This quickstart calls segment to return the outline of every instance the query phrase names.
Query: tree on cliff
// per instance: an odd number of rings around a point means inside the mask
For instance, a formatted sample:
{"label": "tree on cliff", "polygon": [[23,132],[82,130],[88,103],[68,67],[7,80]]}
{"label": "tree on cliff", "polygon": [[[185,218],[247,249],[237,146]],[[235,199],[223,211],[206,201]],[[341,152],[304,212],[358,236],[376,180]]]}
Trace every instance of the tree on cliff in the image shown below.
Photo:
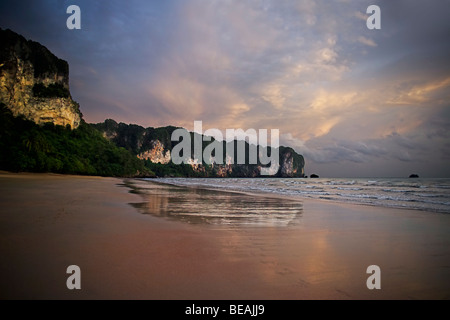
{"label": "tree on cliff", "polygon": [[14,171],[48,172],[110,176],[154,176],[153,172],[144,166],[144,162],[138,159],[128,151],[115,145],[103,137],[99,132],[83,121],[77,129],[72,130],[68,127],[58,126],[51,123],[39,125],[22,117],[14,117],[11,112],[4,104],[0,103],[0,169]]}

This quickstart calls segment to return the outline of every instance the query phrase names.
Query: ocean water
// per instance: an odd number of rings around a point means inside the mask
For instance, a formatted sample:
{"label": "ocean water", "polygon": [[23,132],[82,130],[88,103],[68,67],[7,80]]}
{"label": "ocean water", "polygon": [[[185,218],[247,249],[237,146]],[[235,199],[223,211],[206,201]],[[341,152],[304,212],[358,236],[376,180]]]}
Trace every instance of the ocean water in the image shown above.
{"label": "ocean water", "polygon": [[315,179],[293,178],[160,178],[155,181],[178,186],[189,186],[223,190],[284,195],[301,199],[315,199],[389,207],[421,210],[442,213],[450,213],[450,179],[446,178],[437,179],[409,178],[360,178],[356,179],[334,178],[319,178]]}

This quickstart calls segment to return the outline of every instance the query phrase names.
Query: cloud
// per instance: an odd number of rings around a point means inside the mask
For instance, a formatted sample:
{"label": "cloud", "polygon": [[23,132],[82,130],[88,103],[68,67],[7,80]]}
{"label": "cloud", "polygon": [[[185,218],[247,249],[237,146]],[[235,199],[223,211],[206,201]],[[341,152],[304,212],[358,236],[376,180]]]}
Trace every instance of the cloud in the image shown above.
{"label": "cloud", "polygon": [[228,1],[175,0],[158,2],[133,0],[124,5],[121,1],[75,1],[82,9],[82,29],[78,32],[71,32],[65,28],[66,8],[71,1],[13,1],[5,0],[0,3],[0,21],[3,28],[8,27],[44,44],[54,53],[70,62],[71,94],[79,103],[87,121],[96,122],[109,118],[145,126],[179,125],[191,129],[194,120],[203,120],[205,128],[279,129],[284,143],[292,145],[306,157],[306,164],[331,175],[336,170],[348,173],[358,169],[358,174],[391,174],[395,169],[408,170],[432,160],[433,166],[425,169],[437,176],[440,171],[450,176],[447,163],[449,154],[450,96],[450,44],[448,38],[450,7],[441,1],[379,0],[382,13],[382,29],[374,31],[366,28],[366,9],[373,1],[366,0],[328,1],[299,0],[273,1]]}
{"label": "cloud", "polygon": [[388,101],[389,104],[404,105],[414,105],[427,103],[432,102],[438,104],[447,103],[450,99],[450,77],[446,77],[448,78],[435,80],[428,82],[410,86],[396,93],[396,96]]}
{"label": "cloud", "polygon": [[369,16],[365,13],[359,11],[355,11],[357,12],[354,12],[354,17],[358,19],[363,21],[367,21],[367,20]]}
{"label": "cloud", "polygon": [[264,100],[268,102],[276,109],[282,109],[287,98],[283,95],[282,90],[283,90],[282,85],[275,83],[276,84],[267,85],[267,86],[263,91],[263,95],[260,97]]}
{"label": "cloud", "polygon": [[365,45],[372,47],[376,47],[378,45],[371,39],[369,39],[363,36],[359,36],[361,37],[358,37],[358,42],[359,42]]}

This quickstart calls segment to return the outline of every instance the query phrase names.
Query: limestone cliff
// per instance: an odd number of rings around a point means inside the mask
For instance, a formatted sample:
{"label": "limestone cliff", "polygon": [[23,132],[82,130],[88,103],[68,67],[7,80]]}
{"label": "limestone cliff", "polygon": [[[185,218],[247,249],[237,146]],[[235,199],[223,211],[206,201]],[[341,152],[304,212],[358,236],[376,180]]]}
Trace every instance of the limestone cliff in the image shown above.
{"label": "limestone cliff", "polygon": [[157,140],[152,140],[150,149],[147,150],[137,155],[138,158],[144,160],[149,160],[153,162],[154,163],[158,163],[165,164],[169,163],[171,159],[171,155],[170,150],[165,150],[165,148],[161,141]]}
{"label": "limestone cliff", "polygon": [[14,116],[22,115],[27,119],[39,124],[51,122],[57,125],[69,126],[73,129],[79,126],[81,119],[81,115],[78,104],[71,99],[69,88],[69,68],[67,62],[56,57],[45,47],[34,41],[28,40],[8,29],[4,30],[0,29],[0,99],[12,112]]}
{"label": "limestone cliff", "polygon": [[[222,150],[234,150],[231,156],[218,151],[210,152],[208,161],[197,159],[194,151],[196,143],[192,145],[189,159],[180,164],[176,164],[172,161],[173,151],[177,142],[170,141],[172,134],[177,128],[172,126],[157,128],[145,128],[138,125],[120,123],[110,120],[97,124],[88,124],[84,122],[78,104],[72,100],[69,89],[69,67],[67,62],[58,58],[39,43],[26,39],[10,30],[0,29],[0,123],[0,150],[0,168],[11,170],[21,170],[108,175],[115,176],[148,176],[221,177],[257,177],[263,175],[267,169],[260,161],[256,163],[249,159],[249,144],[245,142],[245,159],[237,160],[237,141],[222,142]],[[290,148],[281,147],[277,150],[279,157],[279,166],[270,167],[270,176],[285,177],[303,177],[304,158]],[[40,124],[49,122],[57,125],[68,126],[79,134],[75,134],[68,128],[62,129],[35,125],[21,118]],[[211,140],[185,131],[191,135],[191,141],[199,137],[203,150],[210,146]],[[33,134],[21,130],[24,122],[33,130]],[[20,123],[16,131],[14,123]],[[86,149],[92,151],[77,153]],[[233,145],[228,149],[228,143]]]}
{"label": "limestone cliff", "polygon": [[303,156],[296,153],[292,148],[288,147],[280,147],[280,167],[279,176],[284,177],[304,177],[304,166],[305,164]]}
{"label": "limestone cliff", "polygon": [[[112,141],[113,143],[130,151],[139,158],[144,160],[148,160],[155,164],[170,164],[172,149],[176,143],[171,141],[172,132],[177,128],[171,126],[159,128],[144,128],[135,124],[130,125],[122,123],[118,123],[110,119],[102,123],[95,124],[91,125],[102,133],[104,137]],[[227,154],[221,164],[210,161],[212,164],[208,165],[192,156],[187,162],[196,176],[221,177],[257,177],[261,176],[262,164],[238,164],[237,159],[232,160]],[[279,167],[277,172],[273,172],[273,176],[282,177],[304,177],[304,158],[291,148],[281,146],[278,151],[279,153]],[[222,149],[226,151],[225,141]],[[246,146],[246,152],[248,155],[248,143]],[[234,142],[227,142],[232,144],[235,149]],[[206,146],[204,142],[203,148]]]}

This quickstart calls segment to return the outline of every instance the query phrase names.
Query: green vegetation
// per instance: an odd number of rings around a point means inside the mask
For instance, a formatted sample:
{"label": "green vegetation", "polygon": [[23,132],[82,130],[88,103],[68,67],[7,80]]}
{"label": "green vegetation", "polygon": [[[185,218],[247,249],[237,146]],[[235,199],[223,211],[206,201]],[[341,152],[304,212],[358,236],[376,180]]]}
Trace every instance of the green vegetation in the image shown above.
{"label": "green vegetation", "polygon": [[154,176],[153,172],[144,166],[144,161],[138,159],[128,151],[123,148],[116,147],[113,143],[104,138],[99,132],[83,121],[77,129],[71,131],[70,127],[56,126],[50,123],[40,126],[31,121],[26,120],[22,117],[14,117],[11,112],[4,104],[0,104],[0,169],[14,171],[47,172],[108,176]]}
{"label": "green vegetation", "polygon": [[[94,125],[88,124],[83,121],[77,129],[73,130],[68,127],[56,126],[50,123],[41,126],[21,117],[14,117],[11,112],[4,104],[0,104],[0,169],[12,171],[47,172],[108,176],[175,177],[216,177],[219,170],[225,170],[223,166],[212,166],[203,162],[201,167],[196,169],[187,164],[176,165],[172,162],[165,164],[153,163],[149,160],[139,160],[136,155],[152,147],[151,143],[155,140],[161,140],[165,150],[171,150],[175,142],[170,140],[171,134],[176,128],[171,126],[162,128],[145,128],[135,125],[128,125],[110,120]],[[249,177],[258,176],[258,164],[248,164],[249,144],[245,143],[246,164],[240,165],[233,165],[232,171],[227,173],[227,177]],[[287,159],[292,157],[294,168],[302,168],[305,160],[291,148],[280,147],[280,159]],[[237,145],[235,140],[233,144],[236,164]],[[293,175],[302,177],[301,169]],[[211,142],[202,141],[203,148]],[[227,145],[222,141],[224,151]],[[194,134],[190,133],[193,141]]]}
{"label": "green vegetation", "polygon": [[[222,158],[224,164],[227,163],[225,150],[234,149],[234,164],[230,170],[224,165],[209,165],[203,160],[200,167],[194,169],[192,166],[185,164],[176,165],[171,162],[167,164],[159,164],[146,161],[145,165],[158,176],[185,177],[214,177],[226,175],[228,177],[254,177],[259,176],[260,171],[259,166],[264,166],[259,161],[255,164],[251,164],[250,155],[250,146],[248,142],[238,142],[236,140],[229,142],[221,141],[223,153]],[[133,154],[138,155],[152,149],[154,141],[160,141],[165,151],[171,151],[178,141],[171,141],[172,132],[178,127],[171,126],[156,128],[151,127],[147,128],[133,124],[118,123],[112,119],[108,119],[102,123],[92,124],[92,127],[98,130],[118,147],[125,148]],[[281,162],[287,160],[292,164],[295,171],[288,173],[294,177],[303,177],[304,158],[291,148],[282,146],[278,149]],[[191,147],[190,154],[194,156],[194,140],[201,144],[203,150],[215,140],[212,137],[211,141],[204,141],[202,135],[190,132]],[[245,151],[245,155],[244,164],[238,164],[238,150],[241,150],[242,143]],[[274,177],[282,176],[284,173],[280,170]],[[273,151],[271,147],[268,151],[268,157]],[[212,156],[217,156],[213,151]],[[260,150],[258,146],[258,155]]]}
{"label": "green vegetation", "polygon": [[187,164],[183,164],[177,165],[172,162],[170,162],[167,164],[154,163],[149,160],[145,160],[145,166],[155,173],[156,176],[161,177],[206,177],[208,176],[206,172],[200,172],[194,171],[192,167]]}
{"label": "green vegetation", "polygon": [[59,98],[66,98],[70,96],[69,90],[62,85],[57,83],[53,83],[47,86],[41,83],[37,83],[32,88],[33,94],[35,97],[48,98],[52,98],[56,97]]}
{"label": "green vegetation", "polygon": [[286,158],[288,154],[289,156],[293,157],[293,166],[294,168],[298,168],[301,170],[298,170],[294,175],[293,173],[293,177],[303,177],[303,172],[301,169],[304,168],[305,162],[304,157],[301,155],[295,152],[292,148],[288,147],[280,146],[279,149],[280,155],[280,159]]}
{"label": "green vegetation", "polygon": [[[69,127],[57,126],[51,123],[38,125],[22,116],[14,117],[9,108],[0,102],[0,169],[12,171],[49,172],[109,176],[132,176],[215,177],[219,176],[234,177],[255,177],[259,175],[261,163],[253,164],[249,151],[251,147],[247,141],[243,144],[236,141],[221,143],[222,150],[227,150],[227,146],[234,150],[234,165],[208,165],[204,159],[197,167],[186,164],[176,165],[172,162],[160,164],[137,158],[149,152],[158,157],[165,156],[179,142],[171,140],[172,133],[178,128],[171,126],[156,128],[145,128],[138,125],[119,123],[110,119],[98,124],[87,124],[82,120],[80,126],[74,130]],[[70,98],[68,87],[69,67],[67,62],[54,56],[48,49],[36,42],[26,39],[10,30],[0,29],[0,63],[3,72],[17,73],[17,60],[31,63],[34,71],[35,84],[31,90],[35,98]],[[280,159],[285,166],[275,176],[291,175],[302,176],[304,161],[303,157],[290,148],[279,147]],[[190,154],[195,157],[194,146],[198,144],[204,150],[213,141],[204,141],[203,136],[190,132],[191,146]],[[218,150],[210,155],[226,163],[226,155]],[[245,151],[245,160],[240,165],[237,156],[242,146]],[[74,102],[73,107],[82,116],[78,104]],[[42,83],[52,81],[53,78],[55,82],[46,86]],[[186,154],[190,151],[183,149]]]}
{"label": "green vegetation", "polygon": [[116,145],[124,148],[136,155],[152,148],[152,141],[159,140],[166,150],[171,150],[173,146],[171,139],[172,132],[178,128],[171,126],[156,128],[151,127],[147,128],[138,125],[132,124],[118,123],[111,119],[107,119],[103,123],[91,124],[92,127],[103,133]]}

